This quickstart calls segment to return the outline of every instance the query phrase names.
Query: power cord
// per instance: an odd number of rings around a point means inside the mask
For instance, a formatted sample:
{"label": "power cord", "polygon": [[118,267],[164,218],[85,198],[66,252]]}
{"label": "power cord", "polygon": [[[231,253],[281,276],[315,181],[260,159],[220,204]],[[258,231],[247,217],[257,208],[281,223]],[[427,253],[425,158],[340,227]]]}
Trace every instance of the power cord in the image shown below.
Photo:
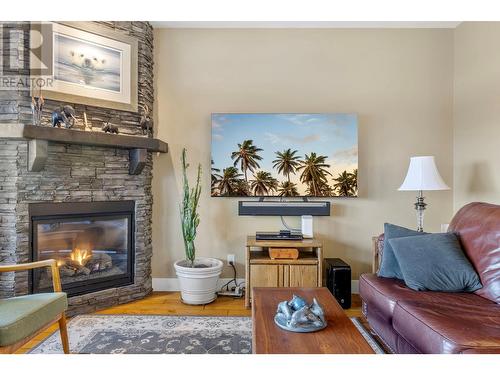
{"label": "power cord", "polygon": [[[288,225],[285,220],[283,216],[280,216],[281,220],[282,223],[285,228],[291,232],[296,232],[300,233],[301,231],[301,229],[293,228]],[[283,198],[281,197],[279,201],[282,202],[283,202]]]}
{"label": "power cord", "polygon": [[[246,288],[240,286],[246,282],[243,281],[238,284],[236,277],[237,275],[236,268],[234,264],[234,262],[230,261],[229,264],[233,269],[233,278],[221,287],[220,291],[217,293],[221,295],[231,296],[235,298],[239,298],[243,297],[245,289]],[[233,283],[234,283],[234,287],[231,288],[231,290],[229,286]]]}
{"label": "power cord", "polygon": [[301,232],[301,229],[293,228],[290,227],[285,221],[284,217],[282,216],[280,216],[281,220],[282,223],[285,228],[292,232]]}
{"label": "power cord", "polygon": [[226,289],[226,291],[230,291],[229,289],[229,285],[234,282],[236,288],[238,285],[236,277],[237,273],[236,272],[236,268],[233,262],[231,261],[228,263],[232,266],[233,270],[233,279],[228,282],[221,287],[221,292],[225,287]]}

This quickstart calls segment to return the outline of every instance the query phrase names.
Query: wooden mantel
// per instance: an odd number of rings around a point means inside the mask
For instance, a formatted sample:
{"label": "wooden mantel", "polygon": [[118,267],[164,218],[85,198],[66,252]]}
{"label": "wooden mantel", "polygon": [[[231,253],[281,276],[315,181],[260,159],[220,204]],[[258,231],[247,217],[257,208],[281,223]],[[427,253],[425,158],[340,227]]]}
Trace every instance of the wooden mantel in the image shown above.
{"label": "wooden mantel", "polygon": [[139,136],[120,135],[103,133],[42,126],[37,126],[15,123],[8,124],[0,124],[0,139],[21,140],[26,140],[29,142],[28,153],[28,170],[36,172],[43,170],[48,156],[48,141],[69,144],[76,144],[103,147],[129,149],[130,159],[129,174],[140,174],[145,165],[148,151],[164,153],[168,152],[168,144],[158,139]]}

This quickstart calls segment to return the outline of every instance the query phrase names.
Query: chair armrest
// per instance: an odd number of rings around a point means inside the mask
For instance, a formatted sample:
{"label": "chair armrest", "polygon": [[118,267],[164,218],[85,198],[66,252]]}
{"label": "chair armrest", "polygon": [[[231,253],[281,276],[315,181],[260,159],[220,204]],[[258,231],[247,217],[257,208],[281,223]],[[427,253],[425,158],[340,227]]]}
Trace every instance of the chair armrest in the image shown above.
{"label": "chair armrest", "polygon": [[53,286],[54,292],[61,292],[61,285],[59,272],[58,268],[57,261],[53,259],[46,260],[28,263],[18,264],[4,265],[0,265],[0,272],[12,272],[29,270],[38,268],[49,267],[51,268],[52,274]]}
{"label": "chair armrest", "polygon": [[39,261],[35,262],[18,264],[4,265],[0,265],[0,272],[10,272],[28,270],[37,268],[50,267],[54,264],[57,265],[57,264],[56,260],[52,259],[48,259],[48,260]]}

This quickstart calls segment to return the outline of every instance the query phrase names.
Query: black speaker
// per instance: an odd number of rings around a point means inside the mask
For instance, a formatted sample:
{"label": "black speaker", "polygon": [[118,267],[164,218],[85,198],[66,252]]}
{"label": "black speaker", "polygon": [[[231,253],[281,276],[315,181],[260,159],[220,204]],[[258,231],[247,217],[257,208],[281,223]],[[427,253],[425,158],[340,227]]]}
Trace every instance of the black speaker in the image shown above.
{"label": "black speaker", "polygon": [[349,265],[339,258],[327,258],[325,261],[326,265],[324,285],[327,287],[337,300],[344,310],[351,307],[351,269]]}
{"label": "black speaker", "polygon": [[330,216],[330,202],[326,201],[268,201],[261,200],[257,201],[239,201],[238,211],[238,215],[243,216],[247,215],[256,216],[300,216],[304,215],[321,216]]}

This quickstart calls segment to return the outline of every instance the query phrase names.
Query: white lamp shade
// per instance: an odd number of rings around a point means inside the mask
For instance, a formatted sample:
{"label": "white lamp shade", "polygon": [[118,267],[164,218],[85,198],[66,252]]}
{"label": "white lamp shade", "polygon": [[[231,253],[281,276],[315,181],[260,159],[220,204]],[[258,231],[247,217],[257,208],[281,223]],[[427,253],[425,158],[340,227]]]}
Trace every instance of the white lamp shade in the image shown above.
{"label": "white lamp shade", "polygon": [[434,156],[421,156],[419,157],[411,157],[410,163],[406,177],[403,183],[398,190],[403,191],[416,191],[423,190],[427,191],[434,190],[448,190],[449,188],[445,183],[439,173],[435,164]]}

